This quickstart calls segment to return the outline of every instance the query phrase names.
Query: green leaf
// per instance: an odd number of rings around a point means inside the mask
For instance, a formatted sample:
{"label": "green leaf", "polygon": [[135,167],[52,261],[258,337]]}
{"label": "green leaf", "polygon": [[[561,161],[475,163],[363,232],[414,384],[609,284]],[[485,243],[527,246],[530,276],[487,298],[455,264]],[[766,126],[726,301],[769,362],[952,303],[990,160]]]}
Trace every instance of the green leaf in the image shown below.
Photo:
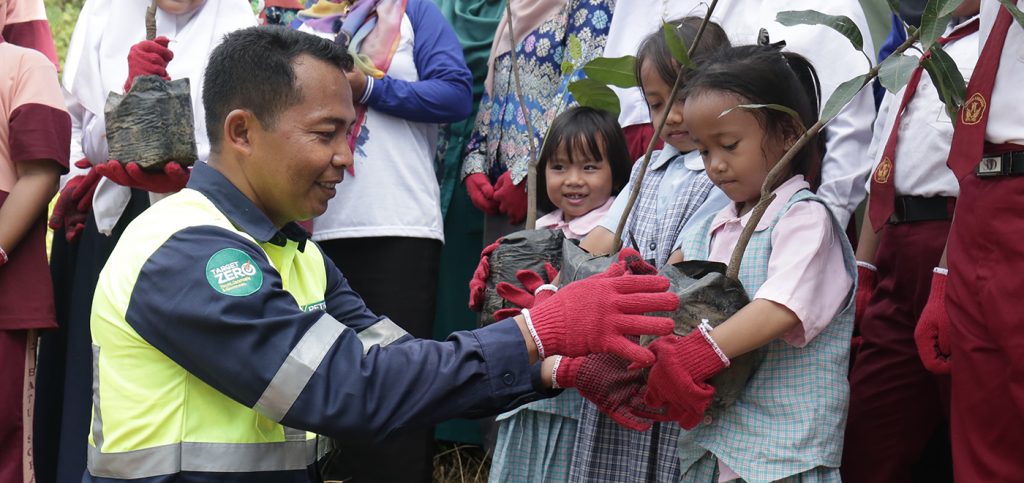
{"label": "green leaf", "polygon": [[832,28],[850,40],[855,49],[859,51],[863,51],[863,37],[861,31],[857,26],[849,17],[824,14],[820,12],[812,10],[806,10],[802,11],[784,11],[777,14],[776,21],[781,24],[786,26],[805,25],[823,25]]}
{"label": "green leaf", "polygon": [[587,77],[604,84],[608,84],[623,88],[635,87],[637,84],[635,74],[635,62],[636,60],[634,56],[622,56],[624,57],[612,58],[598,57],[587,63],[583,68]]}
{"label": "green leaf", "polygon": [[960,6],[960,5],[965,0],[952,0],[954,1],[949,1],[940,6],[939,16],[946,16],[951,15],[956,8]]}
{"label": "green leaf", "polygon": [[691,69],[695,68],[695,65],[689,57],[688,48],[686,44],[672,24],[664,23],[662,27],[663,34],[669,48],[674,58],[678,61],[681,66]]}
{"label": "green leaf", "polygon": [[999,0],[1003,5],[1004,7],[1008,9],[1013,16],[1021,27],[1024,27],[1024,13],[1020,9],[1015,6],[1015,1],[1009,0]]}
{"label": "green leaf", "polygon": [[887,2],[891,12],[894,14],[899,15],[899,0],[887,0]]}
{"label": "green leaf", "polygon": [[617,116],[620,112],[620,103],[618,98],[614,92],[606,85],[593,79],[585,78],[573,82],[569,84],[569,90],[579,105],[607,111],[612,113]]}
{"label": "green leaf", "polygon": [[889,91],[895,93],[905,86],[908,82],[913,72],[919,64],[919,59],[915,57],[903,55],[890,55],[880,65],[878,77],[881,85]]}
{"label": "green leaf", "polygon": [[575,66],[572,62],[568,60],[564,60],[561,64],[561,73],[563,76],[567,76],[571,74],[575,71]]}
{"label": "green leaf", "polygon": [[919,40],[926,51],[942,34],[948,26],[952,12],[964,0],[929,0],[922,13],[921,20]]}
{"label": "green leaf", "polygon": [[954,60],[936,44],[929,51],[931,55],[922,62],[937,90],[940,98],[946,106],[947,114],[955,121],[957,113],[964,102],[966,87],[965,82]]}
{"label": "green leaf", "polygon": [[583,47],[578,37],[574,34],[571,34],[568,40],[568,59],[574,63],[578,60],[582,58]]}
{"label": "green leaf", "polygon": [[846,104],[848,104],[864,85],[867,79],[867,75],[863,74],[844,82],[839,85],[825,104],[820,115],[820,119],[823,123],[829,121],[837,115]]}
{"label": "green leaf", "polygon": [[741,104],[722,112],[719,116],[719,118],[723,117],[736,109],[770,109],[780,111],[789,115],[793,118],[797,125],[806,130],[806,128],[798,112],[791,108],[780,104]]}

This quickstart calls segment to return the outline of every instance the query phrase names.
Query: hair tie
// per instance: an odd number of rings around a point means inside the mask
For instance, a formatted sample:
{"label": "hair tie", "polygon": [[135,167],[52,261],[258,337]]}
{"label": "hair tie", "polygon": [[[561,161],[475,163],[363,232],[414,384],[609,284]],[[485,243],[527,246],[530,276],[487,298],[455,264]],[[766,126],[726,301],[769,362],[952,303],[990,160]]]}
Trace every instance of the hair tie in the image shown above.
{"label": "hair tie", "polygon": [[786,42],[787,41],[783,40],[773,43],[770,42],[768,30],[762,27],[759,30],[757,38],[757,44],[764,47],[769,47],[780,51],[786,46]]}

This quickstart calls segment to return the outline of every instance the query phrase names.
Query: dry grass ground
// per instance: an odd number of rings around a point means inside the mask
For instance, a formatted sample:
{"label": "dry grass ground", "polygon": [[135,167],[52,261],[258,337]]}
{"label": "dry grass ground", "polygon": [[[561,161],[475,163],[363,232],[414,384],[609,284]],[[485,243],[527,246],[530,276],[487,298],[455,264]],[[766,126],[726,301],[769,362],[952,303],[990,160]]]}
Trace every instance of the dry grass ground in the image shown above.
{"label": "dry grass ground", "polygon": [[480,446],[443,442],[438,441],[438,451],[434,459],[434,472],[433,481],[440,483],[485,483],[489,474],[490,464],[490,455]]}

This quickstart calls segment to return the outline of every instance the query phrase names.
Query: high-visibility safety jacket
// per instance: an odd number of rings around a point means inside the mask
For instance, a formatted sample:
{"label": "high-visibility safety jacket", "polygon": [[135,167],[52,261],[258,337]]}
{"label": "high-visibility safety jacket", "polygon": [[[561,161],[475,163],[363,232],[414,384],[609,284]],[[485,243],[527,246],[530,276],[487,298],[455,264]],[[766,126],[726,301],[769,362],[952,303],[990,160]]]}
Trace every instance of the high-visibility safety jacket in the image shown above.
{"label": "high-visibility safety jacket", "polygon": [[99,277],[92,313],[94,392],[86,481],[109,482],[129,480],[151,482],[228,481],[317,482],[318,434],[350,439],[377,440],[406,428],[420,427],[457,416],[476,417],[508,409],[541,397],[539,364],[530,365],[520,329],[510,319],[479,330],[454,333],[444,342],[413,339],[393,321],[370,312],[333,264],[296,224],[279,229],[217,170],[199,162],[186,189],[155,204],[128,226]]}

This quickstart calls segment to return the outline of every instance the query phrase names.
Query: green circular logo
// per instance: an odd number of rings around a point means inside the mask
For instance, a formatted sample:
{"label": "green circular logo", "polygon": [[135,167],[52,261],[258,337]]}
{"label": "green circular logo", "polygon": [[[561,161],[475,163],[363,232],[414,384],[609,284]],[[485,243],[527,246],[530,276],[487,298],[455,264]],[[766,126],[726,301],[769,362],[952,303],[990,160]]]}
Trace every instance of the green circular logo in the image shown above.
{"label": "green circular logo", "polygon": [[242,251],[234,248],[225,248],[215,253],[209,260],[206,266],[206,276],[209,283],[214,289],[223,294],[231,296],[246,296],[254,293],[261,288],[263,280],[262,271],[249,255]]}

